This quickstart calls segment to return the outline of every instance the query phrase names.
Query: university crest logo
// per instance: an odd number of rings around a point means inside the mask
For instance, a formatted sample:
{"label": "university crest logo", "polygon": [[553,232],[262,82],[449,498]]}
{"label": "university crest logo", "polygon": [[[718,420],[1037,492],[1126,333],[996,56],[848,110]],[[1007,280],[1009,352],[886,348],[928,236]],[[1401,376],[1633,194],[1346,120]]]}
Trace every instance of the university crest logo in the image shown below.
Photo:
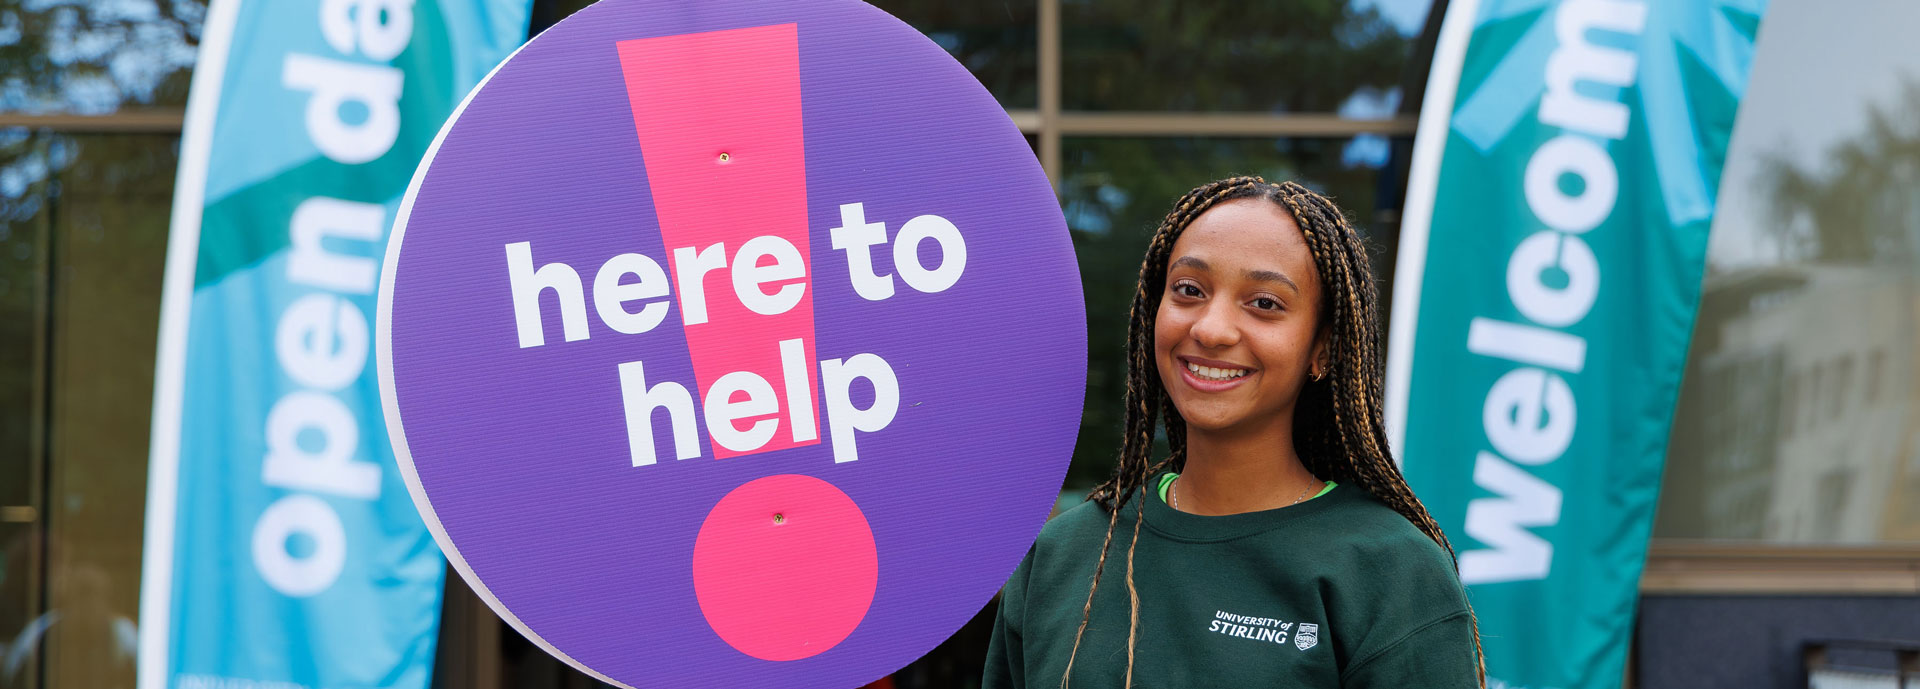
{"label": "university crest logo", "polygon": [[1295,644],[1299,650],[1304,651],[1313,647],[1317,644],[1318,638],[1318,624],[1300,623],[1298,627],[1294,640]]}

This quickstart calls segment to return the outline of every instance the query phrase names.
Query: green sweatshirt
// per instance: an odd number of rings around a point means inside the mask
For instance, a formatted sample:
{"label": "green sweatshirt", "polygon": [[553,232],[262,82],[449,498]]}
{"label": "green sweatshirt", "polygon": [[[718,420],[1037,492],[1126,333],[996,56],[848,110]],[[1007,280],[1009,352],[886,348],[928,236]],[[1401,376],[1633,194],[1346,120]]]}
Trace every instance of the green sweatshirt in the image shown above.
{"label": "green sweatshirt", "polygon": [[[1123,507],[1086,631],[1073,664],[1072,686],[1090,689],[1122,686],[1128,655],[1127,546],[1140,504],[1147,510],[1133,556],[1134,582],[1140,600],[1133,666],[1133,687],[1478,687],[1468,605],[1452,564],[1443,550],[1398,513],[1356,487],[1347,484],[1296,506],[1214,518],[1175,511],[1156,496],[1136,497]],[[1108,523],[1108,512],[1089,501],[1051,520],[1005,587],[985,670],[984,687],[1054,689],[1061,684]]]}

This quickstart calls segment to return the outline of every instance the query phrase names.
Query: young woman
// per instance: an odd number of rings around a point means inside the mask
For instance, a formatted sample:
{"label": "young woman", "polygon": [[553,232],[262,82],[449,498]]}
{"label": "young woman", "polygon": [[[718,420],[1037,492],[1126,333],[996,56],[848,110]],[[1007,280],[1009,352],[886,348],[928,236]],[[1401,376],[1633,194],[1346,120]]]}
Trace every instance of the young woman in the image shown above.
{"label": "young woman", "polygon": [[[1475,622],[1444,535],[1407,486],[1387,450],[1381,410],[1381,366],[1374,289],[1363,247],[1337,206],[1299,185],[1238,176],[1201,186],[1182,197],[1151,239],[1142,267],[1129,328],[1125,431],[1118,468],[1084,503],[1051,520],[1004,590],[985,675],[985,687],[1484,687]],[[1163,421],[1170,456],[1152,461],[1157,419]]]}

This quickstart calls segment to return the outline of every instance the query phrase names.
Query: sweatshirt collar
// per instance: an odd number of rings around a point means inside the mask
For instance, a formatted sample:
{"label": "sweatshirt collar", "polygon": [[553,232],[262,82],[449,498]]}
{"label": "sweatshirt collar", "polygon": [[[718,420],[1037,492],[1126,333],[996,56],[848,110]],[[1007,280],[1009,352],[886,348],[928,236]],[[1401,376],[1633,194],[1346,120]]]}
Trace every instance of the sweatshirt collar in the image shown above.
{"label": "sweatshirt collar", "polygon": [[1294,505],[1261,511],[1219,516],[1198,515],[1175,510],[1158,497],[1156,489],[1164,474],[1154,476],[1146,485],[1150,488],[1132,498],[1145,508],[1145,525],[1162,535],[1176,540],[1197,541],[1222,541],[1268,531],[1326,511],[1359,496],[1361,491],[1346,484],[1339,484],[1325,494]]}

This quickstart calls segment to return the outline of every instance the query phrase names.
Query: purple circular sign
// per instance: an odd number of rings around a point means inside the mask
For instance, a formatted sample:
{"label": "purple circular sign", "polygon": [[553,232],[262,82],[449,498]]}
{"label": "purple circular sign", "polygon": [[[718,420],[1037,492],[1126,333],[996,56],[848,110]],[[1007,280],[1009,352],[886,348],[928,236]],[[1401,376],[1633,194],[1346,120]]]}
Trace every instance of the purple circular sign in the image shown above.
{"label": "purple circular sign", "polygon": [[541,34],[484,81],[441,132],[400,208],[381,284],[377,340],[387,427],[416,504],[457,570],[517,630],[575,667],[622,686],[853,686],[871,681],[923,655],[977,613],[1016,566],[1054,503],[1076,436],[1085,378],[1085,320],[1070,239],[1050,187],[1024,139],[989,94],[947,54],[910,27],[857,0],[798,2],[603,0]]}

